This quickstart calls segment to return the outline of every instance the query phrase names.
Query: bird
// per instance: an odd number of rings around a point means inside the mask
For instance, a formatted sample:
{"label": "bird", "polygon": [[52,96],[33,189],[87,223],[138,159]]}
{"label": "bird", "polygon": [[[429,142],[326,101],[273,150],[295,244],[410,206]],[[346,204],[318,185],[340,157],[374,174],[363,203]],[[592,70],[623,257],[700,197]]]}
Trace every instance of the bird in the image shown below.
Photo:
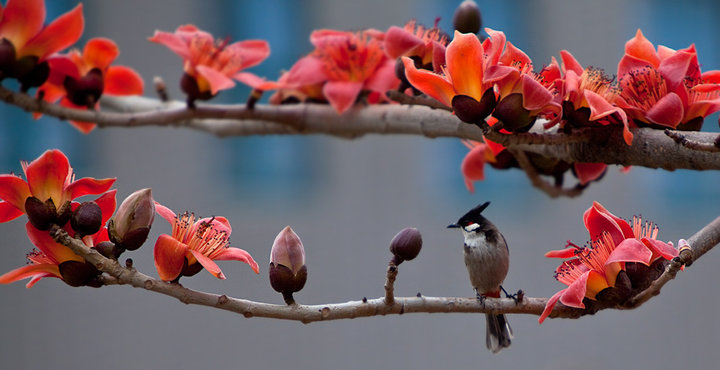
{"label": "bird", "polygon": [[[501,286],[507,274],[509,267],[509,250],[505,238],[494,224],[481,214],[491,202],[485,202],[470,210],[455,223],[451,224],[447,228],[460,228],[464,237],[464,259],[471,283],[479,300],[484,303],[485,297],[499,298],[501,290],[510,298]],[[491,352],[497,353],[511,345],[512,330],[504,314],[498,314],[486,313],[487,324],[486,329],[486,345]]]}

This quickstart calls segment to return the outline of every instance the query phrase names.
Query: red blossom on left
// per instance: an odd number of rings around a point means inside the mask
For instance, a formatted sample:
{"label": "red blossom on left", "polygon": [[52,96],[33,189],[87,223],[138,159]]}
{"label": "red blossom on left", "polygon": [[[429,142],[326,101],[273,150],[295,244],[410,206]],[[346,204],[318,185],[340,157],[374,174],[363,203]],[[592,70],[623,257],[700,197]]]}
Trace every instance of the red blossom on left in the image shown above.
{"label": "red blossom on left", "polygon": [[46,230],[53,224],[64,225],[68,220],[72,210],[71,201],[83,195],[98,194],[105,193],[114,184],[115,178],[102,179],[84,178],[76,180],[68,159],[60,150],[49,150],[30,163],[21,162],[24,173],[27,181],[13,174],[0,174],[0,222],[7,222],[27,213],[30,221],[37,228]]}
{"label": "red blossom on left", "polygon": [[[60,100],[61,105],[73,108],[86,109],[95,109],[102,94],[113,95],[137,95],[142,94],[144,86],[143,80],[135,70],[125,66],[111,66],[112,62],[119,56],[119,50],[117,46],[112,40],[104,38],[93,38],[88,41],[82,51],[72,50],[66,54],[59,54],[49,58],[50,75],[46,83],[39,88],[37,95],[47,101],[54,102]],[[71,124],[83,133],[88,133],[95,128],[96,124],[87,122],[70,121]]]}
{"label": "red blossom on left", "polygon": [[19,79],[21,86],[21,90],[26,91],[32,87],[40,86],[48,77],[48,65],[44,62],[48,56],[64,49],[75,43],[81,35],[84,27],[84,20],[82,12],[82,4],[78,4],[75,8],[62,15],[45,27],[46,9],[44,0],[8,0],[4,8],[0,5],[0,80],[7,77]]}

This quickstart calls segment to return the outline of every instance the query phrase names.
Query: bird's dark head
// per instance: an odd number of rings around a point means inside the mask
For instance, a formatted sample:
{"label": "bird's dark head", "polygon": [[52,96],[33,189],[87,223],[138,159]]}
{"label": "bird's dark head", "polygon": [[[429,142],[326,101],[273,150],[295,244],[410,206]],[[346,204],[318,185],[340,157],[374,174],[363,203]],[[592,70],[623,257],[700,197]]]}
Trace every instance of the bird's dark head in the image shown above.
{"label": "bird's dark head", "polygon": [[469,211],[464,215],[455,223],[447,226],[450,228],[460,228],[464,231],[469,233],[474,232],[480,232],[485,230],[490,223],[481,213],[489,206],[490,202],[485,202],[475,207]]}

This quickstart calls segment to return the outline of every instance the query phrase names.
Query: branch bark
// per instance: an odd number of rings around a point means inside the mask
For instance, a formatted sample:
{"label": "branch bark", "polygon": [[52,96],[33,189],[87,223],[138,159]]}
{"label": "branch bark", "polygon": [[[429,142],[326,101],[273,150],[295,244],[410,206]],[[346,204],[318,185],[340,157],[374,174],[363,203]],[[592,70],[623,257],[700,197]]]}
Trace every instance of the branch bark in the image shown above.
{"label": "branch bark", "polygon": [[[163,101],[140,97],[104,97],[101,101],[103,112],[68,108],[45,102],[0,86],[0,99],[31,112],[38,112],[58,118],[97,123],[100,127],[172,126],[185,127],[222,136],[322,134],[347,138],[356,138],[368,134],[404,134],[424,136],[428,138],[449,137],[483,141],[483,130],[477,126],[463,123],[448,111],[419,106],[410,106],[394,104],[357,107],[339,116],[329,105],[305,104],[272,106],[258,105],[252,110],[243,105],[200,105],[195,109],[188,109],[184,103]],[[634,137],[633,146],[625,145],[620,128],[607,126],[599,130],[587,130],[574,134],[552,133],[548,135],[504,135],[498,132],[488,132],[488,138],[512,148],[570,162],[590,162],[649,167],[647,168],[710,170],[720,169],[720,153],[694,150],[676,142],[661,130],[638,128],[633,130]],[[702,132],[687,132],[683,135],[692,142],[713,142],[718,134]]]}

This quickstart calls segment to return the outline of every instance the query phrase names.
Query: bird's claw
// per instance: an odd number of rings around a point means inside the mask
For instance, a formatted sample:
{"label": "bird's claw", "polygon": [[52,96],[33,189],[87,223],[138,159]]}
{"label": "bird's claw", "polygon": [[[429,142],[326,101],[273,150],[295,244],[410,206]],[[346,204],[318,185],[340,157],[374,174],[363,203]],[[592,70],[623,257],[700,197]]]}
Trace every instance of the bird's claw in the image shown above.
{"label": "bird's claw", "polygon": [[522,301],[524,297],[524,293],[522,290],[518,290],[518,292],[514,294],[509,294],[501,285],[501,289],[506,296],[506,298],[510,298],[513,299],[516,304],[517,304]]}

